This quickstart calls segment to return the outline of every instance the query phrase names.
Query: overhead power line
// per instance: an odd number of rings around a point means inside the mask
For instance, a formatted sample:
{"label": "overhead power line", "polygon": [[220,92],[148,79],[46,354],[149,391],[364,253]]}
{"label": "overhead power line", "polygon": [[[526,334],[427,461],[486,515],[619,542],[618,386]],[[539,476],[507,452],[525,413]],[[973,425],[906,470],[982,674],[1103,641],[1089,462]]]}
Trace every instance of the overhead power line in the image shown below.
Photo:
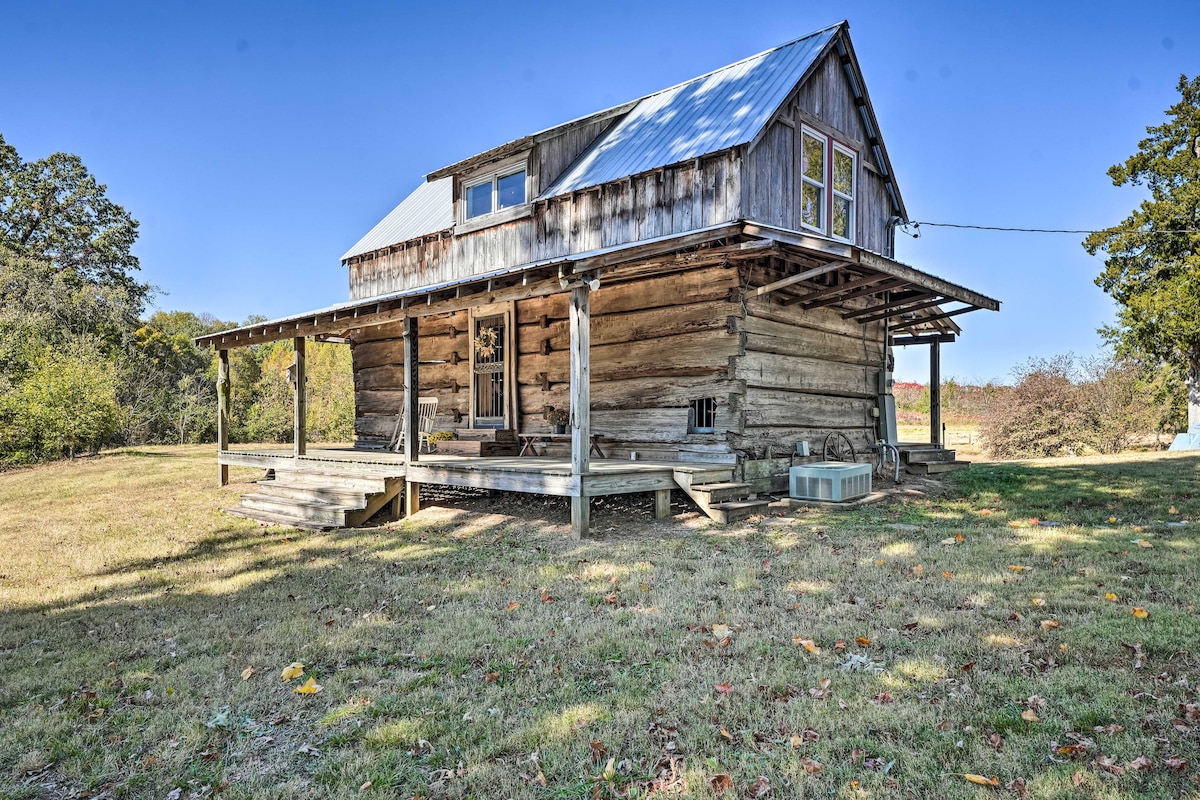
{"label": "overhead power line", "polygon": [[1156,230],[1118,230],[1108,229],[1094,230],[1072,229],[1047,229],[995,226],[917,221],[910,221],[901,227],[911,226],[918,234],[921,226],[1008,232],[1065,234],[1089,234],[1110,232],[1150,235],[1173,234],[1200,234],[1200,229]]}

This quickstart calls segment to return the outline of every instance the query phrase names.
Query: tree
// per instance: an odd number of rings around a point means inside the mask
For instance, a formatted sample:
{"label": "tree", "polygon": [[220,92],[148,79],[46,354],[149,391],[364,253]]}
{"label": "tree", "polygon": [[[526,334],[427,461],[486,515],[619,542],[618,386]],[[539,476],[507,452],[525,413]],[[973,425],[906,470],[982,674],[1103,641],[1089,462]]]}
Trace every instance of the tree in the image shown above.
{"label": "tree", "polygon": [[1166,111],[1167,122],[1147,128],[1148,137],[1139,142],[1137,153],[1107,171],[1115,186],[1146,186],[1150,196],[1121,224],[1089,235],[1083,244],[1091,255],[1103,250],[1107,262],[1096,283],[1119,304],[1117,324],[1100,330],[1117,348],[1117,354],[1170,365],[1182,375],[1187,389],[1189,426],[1200,425],[1200,231],[1200,133],[1200,77],[1181,76],[1177,87],[1182,99]]}
{"label": "tree", "polygon": [[0,243],[22,254],[46,260],[75,279],[95,286],[120,288],[129,293],[141,308],[149,294],[150,286],[134,281],[130,273],[139,269],[138,259],[130,251],[137,237],[138,222],[128,212],[106,196],[106,186],[98,183],[76,155],[60,153],[32,162],[24,162],[13,147],[0,136]]}

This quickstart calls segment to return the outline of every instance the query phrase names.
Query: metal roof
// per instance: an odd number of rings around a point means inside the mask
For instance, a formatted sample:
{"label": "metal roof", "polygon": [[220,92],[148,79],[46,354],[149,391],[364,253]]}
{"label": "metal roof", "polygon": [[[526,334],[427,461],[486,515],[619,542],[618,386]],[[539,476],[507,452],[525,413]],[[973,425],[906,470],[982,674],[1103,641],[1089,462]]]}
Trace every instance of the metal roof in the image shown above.
{"label": "metal roof", "polygon": [[837,33],[841,23],[641,99],[629,113],[590,148],[588,152],[538,198],[545,199],[700,157],[751,141],[783,103],[791,91]]}
{"label": "metal roof", "polygon": [[[752,141],[843,26],[843,22],[624,105],[573,120],[487,152],[501,152],[581,121],[628,109],[623,118],[589,148],[584,155],[539,196],[539,200],[557,196],[692,159]],[[436,178],[422,184],[340,258],[347,259],[454,226],[452,176]],[[476,161],[478,155],[451,167]],[[445,174],[449,167],[430,175]]]}
{"label": "metal roof", "polygon": [[434,181],[423,182],[407,197],[342,256],[342,260],[452,227],[454,223],[453,199],[452,194],[453,178],[446,178]]}

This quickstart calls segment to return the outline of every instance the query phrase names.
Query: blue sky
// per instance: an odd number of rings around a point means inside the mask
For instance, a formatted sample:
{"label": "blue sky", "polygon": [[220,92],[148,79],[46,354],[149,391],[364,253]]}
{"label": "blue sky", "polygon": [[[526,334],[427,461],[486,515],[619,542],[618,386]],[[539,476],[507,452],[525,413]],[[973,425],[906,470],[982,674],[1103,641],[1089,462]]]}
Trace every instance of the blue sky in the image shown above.
{"label": "blue sky", "polygon": [[[157,307],[207,312],[235,322],[255,313],[274,318],[346,299],[348,282],[337,258],[433,170],[497,144],[682,81],[846,18],[911,219],[1011,227],[1090,228],[1117,223],[1141,200],[1139,189],[1113,188],[1104,171],[1134,152],[1146,126],[1161,122],[1181,73],[1200,72],[1200,17],[1194,2],[813,2],[561,3],[366,3],[69,3],[6,3],[3,68],[0,72],[0,133],[28,160],[60,151],[74,152],[142,224],[137,250],[145,279],[164,290]],[[1112,319],[1112,305],[1092,282],[1102,265],[1084,253],[1077,236],[962,231],[925,226],[919,239],[900,237],[899,259],[1002,300],[1002,310],[959,317],[965,334],[944,350],[943,374],[967,381],[1007,380],[1015,363],[1068,351],[1089,355],[1099,344],[1096,328]],[[925,380],[928,350],[918,347],[898,358],[898,378]]]}

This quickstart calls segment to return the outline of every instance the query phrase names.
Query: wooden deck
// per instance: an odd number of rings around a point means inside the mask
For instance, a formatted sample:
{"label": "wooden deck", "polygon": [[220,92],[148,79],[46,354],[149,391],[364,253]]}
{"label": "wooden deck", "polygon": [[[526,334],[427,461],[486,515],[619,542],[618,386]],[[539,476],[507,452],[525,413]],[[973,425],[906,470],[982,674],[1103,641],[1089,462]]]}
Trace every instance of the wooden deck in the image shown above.
{"label": "wooden deck", "polygon": [[310,448],[305,455],[297,457],[290,446],[283,445],[276,449],[261,447],[251,450],[226,450],[219,452],[219,464],[233,466],[247,466],[266,469],[315,470],[384,478],[401,478],[410,483],[458,486],[574,497],[589,497],[680,488],[675,473],[694,475],[699,479],[725,479],[732,474],[732,466],[698,462],[592,459],[588,473],[573,475],[570,457],[472,457],[421,453],[416,463],[408,466],[402,454],[383,450],[367,450],[348,447]]}

